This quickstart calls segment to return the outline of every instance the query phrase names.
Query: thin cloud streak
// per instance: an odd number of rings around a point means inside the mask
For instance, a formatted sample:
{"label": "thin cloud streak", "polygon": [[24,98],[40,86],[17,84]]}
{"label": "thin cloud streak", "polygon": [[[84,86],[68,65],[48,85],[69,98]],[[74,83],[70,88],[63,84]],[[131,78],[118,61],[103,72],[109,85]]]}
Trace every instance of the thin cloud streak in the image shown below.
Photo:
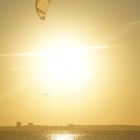
{"label": "thin cloud streak", "polygon": [[140,20],[131,22],[127,23],[121,24],[112,25],[112,27],[118,27],[122,26],[133,25],[140,24]]}
{"label": "thin cloud streak", "polygon": [[1,67],[0,70],[3,71],[11,71],[24,70],[31,69],[33,67],[29,66],[14,66],[12,67]]}
{"label": "thin cloud streak", "polygon": [[6,70],[12,71],[19,70],[31,69],[30,68],[32,67],[26,66],[27,67],[23,66],[25,67],[21,66],[23,67],[11,67]]}
{"label": "thin cloud streak", "polygon": [[[0,54],[0,58],[7,58],[7,57],[9,58],[14,57],[12,58],[17,57],[25,58],[23,57],[27,58],[25,57],[29,58],[40,57],[45,57],[49,52],[49,48],[47,52],[47,50],[43,51],[36,51],[30,52],[18,53],[4,54]],[[95,45],[86,47],[78,48],[63,48],[66,49],[81,50],[96,50],[109,49],[107,48],[121,47],[125,45],[123,44],[117,44],[115,45]],[[61,48],[52,48],[52,50],[55,49],[53,50],[57,49],[55,50],[59,49],[63,49]]]}
{"label": "thin cloud streak", "polygon": [[37,57],[41,55],[43,55],[46,53],[44,52],[45,53],[41,52],[25,52],[23,53],[18,53],[4,54],[0,54],[0,57],[30,57],[28,58]]}
{"label": "thin cloud streak", "polygon": [[117,27],[130,26],[131,26],[135,25],[140,24],[140,20],[136,20],[138,21],[134,21],[126,23],[120,24],[108,25],[94,26],[89,27],[89,29],[93,30],[92,29],[100,28],[104,28]]}

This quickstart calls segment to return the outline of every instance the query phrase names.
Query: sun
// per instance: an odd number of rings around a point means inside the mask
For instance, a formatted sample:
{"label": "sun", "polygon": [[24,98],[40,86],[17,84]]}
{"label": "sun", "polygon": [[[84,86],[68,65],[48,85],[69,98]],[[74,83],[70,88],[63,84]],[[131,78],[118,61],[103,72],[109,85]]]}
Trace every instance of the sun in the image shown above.
{"label": "sun", "polygon": [[[60,48],[58,49],[50,50],[48,56],[48,73],[50,74],[51,78],[55,79],[55,80],[67,82],[71,84],[73,83],[77,83],[84,79],[87,73],[88,75],[88,71],[85,67],[84,62],[84,56],[83,52],[79,49],[73,48]],[[88,78],[87,76],[86,78]]]}
{"label": "sun", "polygon": [[85,81],[90,79],[91,74],[89,69],[86,64],[86,60],[84,52],[81,49],[77,48],[56,48],[52,49],[48,49],[48,51],[46,51],[45,56],[43,55],[35,61],[34,66],[33,64],[34,77],[36,77],[36,80],[41,82],[42,83],[46,83],[46,82],[48,79],[54,83],[60,83],[72,85],[79,85]]}
{"label": "sun", "polygon": [[33,79],[40,83],[40,84],[45,86],[46,85],[49,83],[60,85],[68,85],[72,87],[79,87],[86,82],[91,79],[91,73],[90,69],[88,65],[88,59],[87,54],[83,48],[82,49],[81,41],[77,39],[68,37],[61,36],[61,38],[60,38],[51,42],[50,41],[50,45],[46,50],[38,52],[38,56],[32,67],[33,71],[34,78]]}

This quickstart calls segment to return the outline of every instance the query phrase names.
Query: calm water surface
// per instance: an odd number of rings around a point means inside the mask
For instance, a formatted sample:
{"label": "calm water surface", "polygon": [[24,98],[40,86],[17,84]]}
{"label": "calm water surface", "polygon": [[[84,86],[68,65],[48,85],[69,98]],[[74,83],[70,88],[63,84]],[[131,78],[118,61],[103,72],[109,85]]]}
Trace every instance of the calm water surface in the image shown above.
{"label": "calm water surface", "polygon": [[140,131],[130,132],[112,132],[106,131],[108,132],[92,132],[80,133],[74,132],[76,133],[68,132],[0,132],[0,140],[140,140]]}

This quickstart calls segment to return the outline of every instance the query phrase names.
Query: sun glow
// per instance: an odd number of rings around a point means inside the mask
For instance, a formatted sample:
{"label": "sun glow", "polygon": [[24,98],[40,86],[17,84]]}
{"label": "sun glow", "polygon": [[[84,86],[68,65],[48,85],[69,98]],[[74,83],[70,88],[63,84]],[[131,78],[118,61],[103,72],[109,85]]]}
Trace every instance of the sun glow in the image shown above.
{"label": "sun glow", "polygon": [[84,66],[84,61],[82,52],[79,50],[67,48],[66,49],[62,48],[58,49],[49,51],[48,60],[48,71],[53,79],[60,80],[58,81],[62,81],[77,82],[75,81],[80,80],[85,73],[88,73],[85,67]]}
{"label": "sun glow", "polygon": [[[47,81],[48,79],[54,83],[62,83],[79,86],[85,81],[89,80],[91,75],[91,74],[86,62],[87,62],[85,53],[80,49],[79,48],[75,49],[77,48],[55,48],[53,49],[48,49],[48,51],[46,51],[46,54],[43,52],[39,59],[34,63],[33,67],[34,75],[37,79],[39,81],[42,83],[46,83],[46,79]],[[45,55],[42,54],[44,53]]]}
{"label": "sun glow", "polygon": [[46,84],[47,82],[52,83],[67,85],[70,85],[80,87],[82,83],[83,84],[88,80],[90,80],[91,76],[91,72],[89,67],[88,64],[88,58],[87,54],[83,48],[82,44],[81,44],[80,40],[73,38],[61,36],[62,37],[55,40],[50,41],[48,48],[44,51],[41,51],[38,56],[38,58],[33,65],[32,70],[34,74],[33,77],[36,77],[36,80],[42,84]]}

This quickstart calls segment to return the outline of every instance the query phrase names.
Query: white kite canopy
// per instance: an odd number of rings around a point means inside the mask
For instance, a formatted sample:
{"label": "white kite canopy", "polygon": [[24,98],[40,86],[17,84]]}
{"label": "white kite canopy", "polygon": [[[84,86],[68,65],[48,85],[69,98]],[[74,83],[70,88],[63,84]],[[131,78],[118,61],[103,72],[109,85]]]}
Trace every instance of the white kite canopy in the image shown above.
{"label": "white kite canopy", "polygon": [[36,10],[39,17],[43,20],[45,20],[47,13],[48,8],[52,0],[36,0]]}

